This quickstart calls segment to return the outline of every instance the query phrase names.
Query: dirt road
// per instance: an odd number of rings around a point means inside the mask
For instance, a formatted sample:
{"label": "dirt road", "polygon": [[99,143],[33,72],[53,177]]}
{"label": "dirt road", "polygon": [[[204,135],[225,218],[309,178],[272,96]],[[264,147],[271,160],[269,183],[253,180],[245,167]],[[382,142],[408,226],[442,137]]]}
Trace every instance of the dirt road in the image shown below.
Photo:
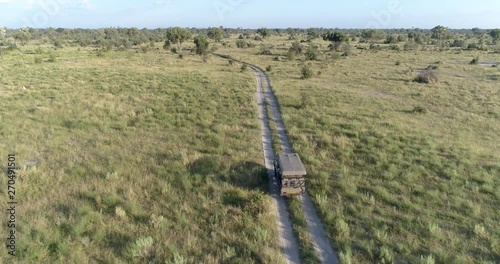
{"label": "dirt road", "polygon": [[[273,148],[271,130],[267,110],[271,110],[273,122],[274,121],[283,153],[291,153],[292,150],[281,115],[278,103],[269,81],[267,74],[261,69],[251,64],[247,64],[254,72],[257,82],[257,88],[256,99],[258,104],[259,118],[262,129],[262,138],[264,153],[265,163],[270,179],[270,189],[277,214],[279,236],[284,255],[287,263],[301,263],[299,253],[299,248],[298,243],[294,235],[293,226],[289,214],[285,198],[281,197],[277,180],[274,176],[274,172],[273,163],[275,155]],[[310,235],[313,241],[314,247],[322,264],[338,264],[337,256],[330,243],[325,230],[308,193],[299,197],[305,214]],[[225,55],[214,54],[225,59],[232,59]]]}
{"label": "dirt road", "polygon": [[273,148],[271,131],[267,113],[267,105],[260,73],[255,68],[254,70],[257,81],[257,88],[256,99],[258,104],[259,116],[262,129],[262,138],[266,168],[268,169],[269,179],[270,189],[276,209],[278,221],[278,230],[281,244],[287,263],[291,264],[300,263],[299,251],[299,247],[293,232],[293,226],[289,214],[285,198],[280,196],[280,190],[277,182],[274,176],[274,172],[273,163],[275,154]]}
{"label": "dirt road", "polygon": [[[334,264],[338,263],[336,255],[329,241],[322,223],[317,213],[314,205],[309,195],[307,193],[299,197],[305,214],[309,231],[313,241],[314,247],[322,263]],[[255,73],[258,83],[260,87],[259,90],[263,90],[262,94],[265,98],[267,105],[271,109],[273,118],[281,145],[283,153],[292,153],[291,145],[287,135],[285,127],[281,117],[279,106],[269,81],[268,77],[264,71],[254,66],[251,66]],[[259,111],[266,111],[261,109],[263,104],[259,104]]]}

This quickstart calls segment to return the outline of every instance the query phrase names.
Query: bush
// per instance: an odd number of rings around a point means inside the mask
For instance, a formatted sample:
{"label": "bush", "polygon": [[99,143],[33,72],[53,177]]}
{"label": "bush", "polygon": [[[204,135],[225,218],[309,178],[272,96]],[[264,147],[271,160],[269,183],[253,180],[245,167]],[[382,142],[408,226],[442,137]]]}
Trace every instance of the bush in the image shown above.
{"label": "bush", "polygon": [[270,65],[266,67],[266,71],[269,72],[273,71],[272,70],[272,66]]}
{"label": "bush", "polygon": [[244,40],[241,39],[237,41],[236,42],[237,47],[242,49],[247,48],[248,48],[248,42]]}
{"label": "bush", "polygon": [[243,64],[241,67],[241,71],[243,72],[247,71],[248,67],[247,64]]}
{"label": "bush", "polygon": [[464,48],[466,47],[466,45],[465,41],[461,40],[457,40],[459,39],[455,40],[454,41],[451,45],[451,47],[455,47]]}
{"label": "bush", "polygon": [[318,55],[317,48],[316,46],[310,45],[305,53],[305,56],[307,60],[316,60],[318,59]]}
{"label": "bush", "polygon": [[261,52],[258,54],[263,55],[272,55],[271,48],[270,46],[264,44],[262,45],[261,46]]}
{"label": "bush", "polygon": [[173,47],[171,50],[172,53],[176,54],[177,52],[177,48]]}
{"label": "bush", "polygon": [[342,56],[347,57],[352,55],[352,47],[347,43],[343,43],[342,46],[341,50],[342,52]]}
{"label": "bush", "polygon": [[436,71],[431,69],[425,69],[427,70],[423,70],[414,80],[415,82],[422,83],[427,83],[425,84],[433,83],[437,83],[438,81],[438,79]]}
{"label": "bush", "polygon": [[208,40],[205,37],[199,36],[194,39],[194,42],[196,46],[196,54],[202,56],[207,55],[208,53],[209,44]]}
{"label": "bush", "polygon": [[395,65],[397,66],[401,65],[401,61],[397,60],[399,61],[396,61]]}
{"label": "bush", "polygon": [[49,57],[48,62],[51,62],[52,63],[57,61],[57,57],[53,54],[50,54]]}
{"label": "bush", "polygon": [[167,40],[166,40],[163,46],[163,49],[167,50],[170,49],[171,45],[171,42]]}
{"label": "bush", "polygon": [[416,106],[412,111],[412,113],[417,114],[423,114],[427,113],[427,109],[424,107],[420,106]]}
{"label": "bush", "polygon": [[475,65],[479,64],[480,59],[478,55],[477,57],[473,59],[470,63],[471,65]]}
{"label": "bush", "polygon": [[296,56],[294,52],[289,51],[287,54],[287,60],[292,61],[296,60],[295,59],[295,55]]}
{"label": "bush", "polygon": [[473,43],[472,43],[468,45],[467,48],[469,50],[479,50],[480,48],[477,44]]}
{"label": "bush", "polygon": [[44,61],[41,60],[43,59],[39,57],[35,57],[34,62],[36,64],[40,64]]}
{"label": "bush", "polygon": [[309,65],[304,65],[301,69],[301,75],[302,79],[308,79],[313,77],[313,72]]}
{"label": "bush", "polygon": [[296,55],[302,54],[303,50],[303,48],[302,44],[301,44],[297,41],[292,44],[292,47],[290,47],[289,52],[293,52]]}

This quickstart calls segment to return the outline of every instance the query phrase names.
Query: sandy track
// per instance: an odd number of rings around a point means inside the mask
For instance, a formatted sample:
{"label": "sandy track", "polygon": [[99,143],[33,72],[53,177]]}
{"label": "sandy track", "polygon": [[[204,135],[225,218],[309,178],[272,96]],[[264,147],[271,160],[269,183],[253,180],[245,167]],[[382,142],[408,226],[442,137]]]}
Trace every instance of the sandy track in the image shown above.
{"label": "sandy track", "polygon": [[[314,247],[322,263],[334,264],[338,263],[336,255],[330,243],[320,218],[317,213],[314,205],[308,193],[299,196],[307,222],[308,228],[313,241]],[[286,153],[292,153],[292,148],[285,129],[284,123],[281,117],[279,106],[269,81],[268,77],[264,71],[254,66],[250,67],[253,69],[262,86],[267,104],[272,109],[272,117],[274,121],[283,152]]]}
{"label": "sandy track", "polygon": [[273,163],[275,155],[273,150],[272,137],[269,121],[267,115],[267,105],[264,93],[262,79],[260,73],[255,68],[254,70],[257,81],[257,88],[256,99],[258,104],[259,118],[262,129],[262,138],[265,162],[266,167],[269,175],[269,187],[273,198],[273,202],[276,209],[278,221],[278,230],[282,249],[287,263],[291,264],[300,263],[299,251],[299,247],[293,232],[293,226],[289,214],[285,198],[280,196],[280,190],[276,179],[274,176],[274,172]]}
{"label": "sandy track", "polygon": [[[272,112],[272,118],[275,124],[283,153],[291,153],[292,150],[281,115],[278,103],[269,81],[267,74],[261,69],[255,65],[247,64],[254,72],[257,82],[257,88],[256,99],[258,104],[259,118],[262,129],[262,138],[264,153],[264,157],[270,180],[269,185],[277,215],[278,221],[278,229],[280,241],[287,263],[301,263],[299,253],[299,246],[293,232],[293,226],[289,214],[285,198],[281,197],[277,180],[274,176],[274,172],[273,163],[275,155],[273,148],[271,131],[267,111],[268,107]],[[306,219],[310,235],[313,241],[314,247],[322,263],[333,264],[338,264],[337,256],[330,243],[325,230],[314,205],[308,193],[299,197]],[[225,59],[232,59],[225,55],[214,54]]]}

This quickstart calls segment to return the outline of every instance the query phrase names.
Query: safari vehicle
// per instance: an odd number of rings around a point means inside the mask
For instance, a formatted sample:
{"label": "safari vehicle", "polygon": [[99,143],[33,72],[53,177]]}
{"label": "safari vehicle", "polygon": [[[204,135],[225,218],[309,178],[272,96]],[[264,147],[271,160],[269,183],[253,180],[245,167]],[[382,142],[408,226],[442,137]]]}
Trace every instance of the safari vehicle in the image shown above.
{"label": "safari vehicle", "polygon": [[275,175],[278,180],[280,186],[281,196],[287,196],[300,195],[305,193],[305,178],[306,172],[304,167],[298,154],[293,153],[291,154],[279,154],[274,163]]}

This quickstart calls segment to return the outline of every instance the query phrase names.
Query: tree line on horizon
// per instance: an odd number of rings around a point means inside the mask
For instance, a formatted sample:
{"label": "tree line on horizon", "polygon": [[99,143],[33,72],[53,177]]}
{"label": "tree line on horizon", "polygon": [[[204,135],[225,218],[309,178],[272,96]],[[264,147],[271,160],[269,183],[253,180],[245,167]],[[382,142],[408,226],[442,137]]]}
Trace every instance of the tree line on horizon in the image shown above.
{"label": "tree line on horizon", "polygon": [[[30,41],[35,40],[42,44],[51,44],[56,48],[61,48],[65,46],[125,48],[160,42],[164,42],[164,48],[169,49],[174,45],[176,50],[181,50],[183,43],[192,39],[197,47],[197,54],[202,55],[207,53],[209,41],[225,44],[224,40],[232,35],[239,35],[240,40],[252,39],[257,41],[261,41],[273,35],[286,36],[291,40],[311,41],[320,38],[337,44],[357,39],[361,42],[393,44],[404,42],[417,43],[423,45],[436,44],[443,47],[458,47],[476,49],[486,45],[495,45],[499,43],[500,37],[500,29],[482,29],[478,28],[466,29],[452,29],[442,26],[437,26],[431,29],[345,29],[311,28],[307,29],[293,28],[282,29],[276,28],[272,29],[268,28],[251,29],[214,27],[210,28],[186,28],[178,27],[151,29],[125,28],[73,29],[63,28],[54,28],[38,29],[32,28],[8,29],[0,26],[0,56],[3,49],[11,50],[16,49],[18,45],[24,46]],[[467,43],[466,40],[472,40],[476,41]]]}

